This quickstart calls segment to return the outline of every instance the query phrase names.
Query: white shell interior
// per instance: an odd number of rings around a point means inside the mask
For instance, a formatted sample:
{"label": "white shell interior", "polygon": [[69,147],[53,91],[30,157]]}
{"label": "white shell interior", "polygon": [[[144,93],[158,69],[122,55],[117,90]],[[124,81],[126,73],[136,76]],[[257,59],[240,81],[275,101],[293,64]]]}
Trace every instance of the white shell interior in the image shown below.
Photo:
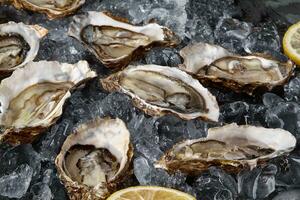
{"label": "white shell interior", "polygon": [[201,43],[197,43],[189,45],[183,48],[180,52],[181,57],[184,59],[184,63],[180,65],[179,64],[179,68],[185,71],[195,74],[203,67],[210,64],[216,60],[220,58],[232,55],[229,51],[222,47],[221,46],[205,43],[199,42]]}
{"label": "white shell interior", "polygon": [[59,5],[59,2],[64,2],[64,0],[63,1],[59,0],[60,1],[55,0],[55,1],[44,0],[11,0],[16,2],[21,1],[22,4],[22,1],[24,1],[25,2],[35,9],[40,10],[46,10],[46,11],[55,15],[61,15],[66,12],[70,12],[73,10],[77,8],[85,3],[85,0],[73,0],[73,1],[72,5],[63,9],[54,9],[50,7],[45,7],[47,6],[42,7],[38,4],[48,4],[53,2],[53,4],[58,3]]}
{"label": "white shell interior", "polygon": [[106,149],[114,155],[120,164],[119,171],[110,179],[114,180],[114,178],[118,177],[126,165],[129,161],[128,154],[130,146],[130,133],[127,128],[125,124],[122,120],[117,118],[115,119],[106,119],[108,118],[102,119],[98,118],[92,123],[83,124],[77,128],[77,132],[74,134],[69,136],[66,140],[62,148],[62,151],[60,157],[58,157],[57,162],[59,166],[63,166],[63,160],[67,151],[74,145],[92,145],[96,148],[102,148]]}
{"label": "white shell interior", "polygon": [[[10,77],[3,80],[0,85],[0,125],[5,125],[3,123],[5,114],[9,106],[11,100],[16,97],[20,93],[27,88],[38,83],[43,82],[62,83],[66,82],[70,82],[75,85],[87,78],[91,78],[96,76],[95,72],[91,71],[87,62],[85,61],[80,61],[75,64],[60,63],[55,61],[41,61],[39,62],[31,62],[27,64],[24,68],[20,68],[14,71]],[[51,119],[46,118],[38,124],[42,126],[46,126],[52,118],[57,116],[55,115],[60,115],[62,111],[62,106],[66,98],[70,97],[70,92],[67,92],[63,99],[61,99],[60,103],[56,108],[61,110],[58,113],[53,111],[55,116],[52,116]]]}
{"label": "white shell interior", "polygon": [[81,35],[80,35],[83,28],[84,28],[88,25],[99,26],[107,26],[118,27],[124,29],[130,30],[134,32],[139,33],[146,35],[153,41],[163,41],[164,39],[163,27],[155,23],[151,23],[143,26],[136,26],[123,22],[118,21],[114,19],[102,12],[89,11],[84,15],[79,15],[74,17],[72,22],[70,26],[68,34],[71,36],[76,38],[81,41]]}
{"label": "white shell interior", "polygon": [[[82,31],[85,27],[89,25],[96,26],[106,26],[118,28],[128,30],[137,33],[146,35],[149,39],[148,43],[144,45],[148,45],[154,41],[164,41],[165,36],[163,31],[163,27],[155,23],[151,23],[144,26],[136,26],[123,22],[114,19],[103,12],[97,12],[92,11],[85,13],[85,15],[79,15],[74,17],[69,29],[68,34],[73,37],[80,41],[82,41],[81,35]],[[100,58],[106,62],[121,60],[129,55],[124,55],[117,58],[109,58],[111,57],[104,58]],[[97,56],[97,52],[92,48],[87,45],[90,50]]]}
{"label": "white shell interior", "polygon": [[214,128],[210,128],[208,131],[207,139],[211,139],[225,142],[230,144],[231,142],[232,144],[236,143],[237,139],[247,140],[248,144],[258,145],[263,147],[267,147],[271,148],[275,150],[274,155],[268,155],[269,158],[273,157],[285,152],[289,152],[293,150],[296,144],[296,138],[289,132],[285,130],[281,129],[276,129],[260,127],[245,125],[238,126],[237,124],[234,123],[220,127]]}
{"label": "white shell interior", "polygon": [[131,92],[123,88],[122,89],[123,92],[129,95],[134,98],[138,98],[139,100],[145,104],[154,108],[157,110],[168,110],[174,113],[176,113],[184,118],[189,119],[200,117],[203,117],[213,121],[218,121],[219,115],[219,107],[215,97],[204,87],[199,83],[199,81],[191,77],[191,76],[184,72],[176,68],[172,68],[164,66],[154,65],[140,65],[138,66],[129,66],[124,70],[120,73],[125,75],[132,72],[136,70],[141,70],[157,72],[166,76],[180,80],[185,83],[191,87],[202,96],[205,101],[206,107],[208,109],[208,113],[200,112],[189,113],[185,114],[179,113],[170,109],[166,108],[159,107],[148,103]]}
{"label": "white shell interior", "polygon": [[[256,146],[262,148],[275,150],[270,153],[251,159],[233,160],[243,165],[247,165],[252,169],[257,166],[257,162],[260,160],[268,160],[273,158],[291,152],[295,148],[296,142],[296,138],[289,132],[285,130],[281,129],[276,129],[260,127],[253,126],[247,125],[237,125],[236,123],[232,123],[221,127],[217,127],[208,129],[208,133],[207,137],[198,139],[188,140],[184,141],[173,146],[171,150],[172,154],[176,153],[180,151],[187,146],[197,143],[211,140],[216,141],[220,141],[226,143],[227,145],[238,146],[241,144],[249,146]],[[156,167],[161,168],[168,169],[166,157],[166,153],[156,165]],[[187,159],[193,159],[198,160],[199,156],[195,154],[187,154]],[[215,158],[208,158],[204,160],[209,162],[215,160]],[[236,163],[232,163],[233,167]],[[230,161],[231,159],[227,160]]]}
{"label": "white shell interior", "polygon": [[[26,57],[22,63],[18,65],[13,68],[11,68],[12,70],[23,66],[28,63],[28,62],[33,61],[37,54],[39,49],[39,44],[41,39],[44,35],[39,32],[34,26],[26,25],[22,23],[9,22],[4,24],[0,24],[0,35],[3,34],[17,34],[23,37],[30,47],[30,49],[27,53]],[[39,27],[41,29],[45,29],[42,31],[46,32],[45,28]]]}

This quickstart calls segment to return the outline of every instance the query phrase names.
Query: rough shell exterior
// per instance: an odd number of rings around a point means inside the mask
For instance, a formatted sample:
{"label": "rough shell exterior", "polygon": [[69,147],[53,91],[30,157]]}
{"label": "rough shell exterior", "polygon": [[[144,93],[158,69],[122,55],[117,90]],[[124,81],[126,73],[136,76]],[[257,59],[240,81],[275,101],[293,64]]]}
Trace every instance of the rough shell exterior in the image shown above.
{"label": "rough shell exterior", "polygon": [[82,6],[85,2],[85,0],[74,0],[74,2],[71,7],[68,8],[64,10],[57,10],[49,8],[41,7],[38,6],[31,3],[27,0],[8,0],[11,1],[11,4],[18,9],[26,9],[32,11],[46,14],[50,20],[51,19],[60,18],[75,13],[77,9]]}
{"label": "rough shell exterior", "polygon": [[[139,58],[153,47],[158,46],[174,46],[178,44],[179,40],[171,30],[166,27],[161,26],[155,23],[150,23],[146,25],[142,26],[135,26],[129,23],[127,19],[119,17],[114,16],[108,12],[96,12],[90,11],[83,15],[79,15],[74,17],[69,29],[69,35],[75,38],[79,41],[97,57],[106,67],[111,68],[116,68],[118,69],[126,67],[130,62]],[[147,37],[152,38],[151,43],[145,46],[142,45],[138,47],[131,53],[117,58],[113,58],[103,52],[101,56],[88,44],[83,41],[82,36],[82,30],[89,25],[100,27],[104,26],[118,28],[147,36]]]}
{"label": "rough shell exterior", "polygon": [[[133,156],[133,147],[129,140],[130,134],[126,127],[125,123],[121,119],[102,118],[97,118],[81,125],[69,136],[68,136],[63,145],[60,152],[56,158],[55,162],[60,178],[64,184],[68,192],[70,200],[100,200],[105,199],[108,195],[116,190],[119,183],[133,172],[130,172],[131,164],[131,160]],[[96,144],[102,142],[97,140],[97,136],[90,136],[91,132],[88,132],[88,130],[94,128],[99,128],[101,129],[98,134],[103,134],[102,130],[109,134],[120,134],[120,131],[126,137],[121,142],[121,138],[118,138],[119,136],[114,137],[113,135],[108,136],[109,138],[107,139],[111,144],[105,147],[113,146],[117,144],[122,145],[127,149],[123,152],[126,157],[120,166],[120,168],[116,176],[110,182],[105,185],[100,184],[94,187],[89,187],[85,185],[72,180],[66,173],[64,167],[64,159],[66,154],[71,147],[77,144],[92,145],[97,146],[97,148],[102,148]],[[90,142],[86,140],[90,139]]]}
{"label": "rough shell exterior", "polygon": [[[168,151],[165,154],[157,163],[156,167],[165,169],[171,172],[175,172],[179,170],[187,174],[198,175],[207,170],[211,166],[217,166],[231,173],[237,173],[241,170],[246,168],[251,169],[260,164],[262,164],[273,158],[291,152],[295,148],[296,140],[294,136],[289,132],[282,129],[275,129],[251,126],[249,125],[238,125],[234,123],[220,127],[212,128],[208,129],[208,134],[206,138],[203,138],[191,140],[187,140],[180,143],[176,144]],[[234,145],[235,144],[230,142],[235,139],[245,139],[249,145],[259,145],[274,149],[275,151],[269,154],[248,160],[247,159],[237,160],[211,159],[206,160],[204,159],[195,159],[179,160],[173,159],[173,152],[176,148],[177,150],[195,143],[212,140],[224,142],[230,145]]]}
{"label": "rough shell exterior", "polygon": [[[60,117],[65,100],[71,95],[70,90],[80,84],[87,79],[95,77],[96,73],[92,71],[86,61],[80,61],[75,64],[60,63],[53,61],[41,61],[39,62],[29,62],[24,68],[20,68],[14,71],[10,77],[3,80],[0,85],[0,125],[2,133],[0,135],[0,141],[4,142],[8,142],[12,144],[27,143],[31,142],[44,130],[54,123]],[[27,124],[23,124],[16,127],[5,123],[5,116],[9,110],[10,103],[13,99],[17,98],[20,93],[31,87],[40,83],[41,82],[47,82],[61,84],[68,84],[69,89],[62,97],[46,119],[40,121],[33,126],[28,126]]]}

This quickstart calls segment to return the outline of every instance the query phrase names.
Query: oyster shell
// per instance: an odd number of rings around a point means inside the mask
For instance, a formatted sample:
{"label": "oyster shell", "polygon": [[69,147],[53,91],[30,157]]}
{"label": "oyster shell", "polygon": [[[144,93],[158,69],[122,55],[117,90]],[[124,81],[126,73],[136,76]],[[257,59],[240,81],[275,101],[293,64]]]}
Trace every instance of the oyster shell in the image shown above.
{"label": "oyster shell", "polygon": [[282,129],[275,129],[243,125],[239,126],[234,123],[221,127],[209,128],[207,138],[203,138],[192,140],[188,140],[175,145],[161,158],[156,167],[165,169],[172,172],[178,170],[188,174],[198,174],[206,170],[211,166],[218,166],[229,172],[237,172],[244,168],[249,168],[251,169],[257,165],[265,162],[270,159],[292,151],[295,147],[296,141],[295,137],[289,132]]}
{"label": "oyster shell", "polygon": [[76,64],[70,64],[54,62],[41,61],[39,62],[30,62],[23,68],[16,69],[10,77],[3,80],[0,85],[0,126],[4,132],[0,136],[0,141],[8,142],[12,144],[27,143],[32,141],[44,130],[56,121],[56,120],[62,113],[62,108],[65,101],[70,95],[70,90],[86,79],[91,78],[96,76],[95,72],[91,71],[86,61],[81,61]]}
{"label": "oyster shell", "polygon": [[97,118],[85,124],[80,125],[65,141],[60,152],[55,161],[59,174],[59,176],[65,185],[71,200],[79,200],[83,199],[88,200],[101,199],[105,199],[105,197],[115,190],[118,183],[123,180],[123,178],[129,174],[128,172],[133,154],[133,148],[130,142],[130,134],[126,127],[125,123],[121,119]]}
{"label": "oyster shell", "polygon": [[180,66],[180,68],[196,76],[202,83],[207,84],[213,83],[218,86],[225,86],[237,92],[244,92],[252,95],[254,91],[258,89],[271,90],[275,87],[284,84],[293,74],[295,66],[289,59],[287,62],[282,62],[266,55],[260,54],[245,56],[232,55],[221,47],[207,44],[202,44],[184,48],[181,53],[184,59],[184,64]]}
{"label": "oyster shell", "polygon": [[18,9],[25,9],[45,14],[51,19],[63,17],[67,15],[73,14],[77,9],[85,3],[85,0],[10,0],[13,5]]}
{"label": "oyster shell", "polygon": [[129,66],[125,69],[106,78],[101,80],[103,87],[109,91],[120,91],[132,97],[134,105],[150,115],[162,116],[168,113],[173,113],[186,120],[197,118],[207,119],[213,121],[218,121],[219,113],[219,108],[216,100],[214,96],[195,79],[194,79],[189,75],[179,69],[155,65],[142,65],[138,66]]}
{"label": "oyster shell", "polygon": [[233,54],[224,48],[220,46],[206,43],[198,42],[200,43],[195,43],[187,46],[180,50],[180,56],[184,59],[184,63],[179,65],[179,68],[182,70],[192,74],[196,74],[204,67],[211,64],[212,63],[216,60],[227,56],[232,56]]}
{"label": "oyster shell", "polygon": [[145,51],[149,50],[152,46],[174,46],[178,41],[172,31],[167,28],[154,23],[150,23],[143,26],[135,26],[128,23],[127,20],[122,18],[113,16],[107,12],[91,12],[86,13],[85,15],[75,16],[73,21],[70,26],[69,31],[69,35],[75,38],[84,44],[106,67],[113,68],[121,68],[126,66],[133,60],[142,55]]}
{"label": "oyster shell", "polygon": [[48,31],[44,28],[37,25],[26,25],[22,23],[9,22],[4,24],[0,24],[0,78],[9,75],[15,69],[23,66],[27,63],[33,60],[37,54],[39,49],[39,40],[46,35]]}

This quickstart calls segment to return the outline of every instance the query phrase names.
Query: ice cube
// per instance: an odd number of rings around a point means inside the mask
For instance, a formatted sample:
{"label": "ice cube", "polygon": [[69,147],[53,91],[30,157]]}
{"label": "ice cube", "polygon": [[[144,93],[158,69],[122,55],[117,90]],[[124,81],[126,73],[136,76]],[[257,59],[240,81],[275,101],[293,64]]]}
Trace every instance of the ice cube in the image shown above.
{"label": "ice cube", "polygon": [[272,199],[273,200],[299,200],[300,194],[300,189],[290,189],[292,190],[288,190],[284,192],[279,193],[279,194]]}
{"label": "ice cube", "polygon": [[216,43],[222,46],[230,51],[235,53],[239,53],[243,52],[243,45],[242,45],[244,41],[252,31],[252,24],[246,22],[240,21],[236,19],[227,17],[222,17],[219,21],[214,32],[214,35],[216,39]]}
{"label": "ice cube", "polygon": [[299,102],[300,100],[300,79],[299,74],[298,76],[292,79],[289,83],[284,86],[284,90],[285,98],[287,101],[294,101]]}
{"label": "ice cube", "polygon": [[274,164],[270,164],[265,167],[261,168],[259,167],[254,169],[250,171],[246,170],[247,171],[241,171],[238,175],[237,180],[238,178],[238,189],[239,195],[246,198],[255,199],[265,198],[275,190],[275,175],[277,172],[277,168]]}
{"label": "ice cube", "polygon": [[261,26],[254,27],[251,32],[245,39],[243,42],[244,50],[248,53],[256,53],[256,52],[260,53],[264,53],[271,54],[272,56],[272,52],[276,51],[279,52],[281,47],[280,37],[279,36],[276,25],[274,23],[270,22],[271,23],[263,23],[259,25]]}
{"label": "ice cube", "polygon": [[29,187],[32,178],[33,172],[34,170],[27,164],[23,164],[19,166],[13,172],[4,176],[0,177],[0,195],[2,196],[6,196],[10,198],[20,198],[24,195],[25,195]]}
{"label": "ice cube", "polygon": [[202,199],[213,200],[217,199],[220,200],[222,199],[233,200],[237,198],[237,184],[234,178],[230,175],[226,173],[222,170],[218,168],[214,167],[210,167],[208,172],[201,174],[196,180],[196,181],[193,186],[196,191],[198,199]]}

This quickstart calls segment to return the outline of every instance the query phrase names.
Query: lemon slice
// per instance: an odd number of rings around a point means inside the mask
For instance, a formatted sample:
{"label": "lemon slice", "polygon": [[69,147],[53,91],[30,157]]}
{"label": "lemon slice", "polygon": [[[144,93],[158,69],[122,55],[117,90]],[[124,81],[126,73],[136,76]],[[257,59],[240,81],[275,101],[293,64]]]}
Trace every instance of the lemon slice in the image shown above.
{"label": "lemon slice", "polygon": [[283,45],[284,53],[292,60],[298,65],[300,65],[300,22],[299,22],[289,27],[289,28],[285,34],[283,40]]}
{"label": "lemon slice", "polygon": [[136,187],[130,187],[116,192],[110,196],[107,200],[196,200],[196,198],[186,193],[176,190],[162,187],[152,186],[138,186]]}

